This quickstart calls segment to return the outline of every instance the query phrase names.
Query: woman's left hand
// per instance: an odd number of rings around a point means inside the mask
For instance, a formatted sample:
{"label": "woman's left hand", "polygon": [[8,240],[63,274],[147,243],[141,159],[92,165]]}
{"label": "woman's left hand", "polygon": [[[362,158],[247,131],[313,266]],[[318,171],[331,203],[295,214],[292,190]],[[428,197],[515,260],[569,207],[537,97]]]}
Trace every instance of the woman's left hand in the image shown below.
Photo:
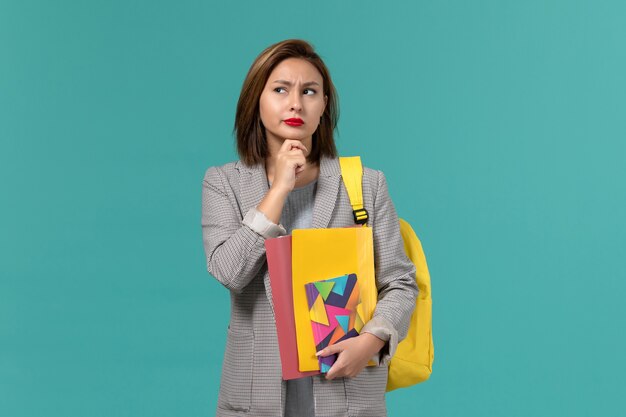
{"label": "woman's left hand", "polygon": [[317,356],[325,357],[337,353],[338,355],[337,359],[326,375],[326,379],[330,380],[339,377],[353,377],[357,376],[375,354],[380,351],[386,342],[382,340],[370,333],[363,333],[358,336],[350,338],[325,348],[318,352]]}

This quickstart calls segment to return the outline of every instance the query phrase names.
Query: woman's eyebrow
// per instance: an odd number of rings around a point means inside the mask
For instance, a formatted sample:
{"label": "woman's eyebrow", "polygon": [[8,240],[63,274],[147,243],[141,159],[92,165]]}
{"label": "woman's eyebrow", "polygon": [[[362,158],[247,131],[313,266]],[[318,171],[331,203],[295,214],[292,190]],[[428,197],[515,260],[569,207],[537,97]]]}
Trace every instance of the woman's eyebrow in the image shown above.
{"label": "woman's eyebrow", "polygon": [[[272,82],[282,84],[289,86],[292,86],[292,84],[290,81],[282,80],[276,80]],[[313,81],[309,81],[302,84],[304,86],[315,85],[319,86],[319,84],[317,82]]]}

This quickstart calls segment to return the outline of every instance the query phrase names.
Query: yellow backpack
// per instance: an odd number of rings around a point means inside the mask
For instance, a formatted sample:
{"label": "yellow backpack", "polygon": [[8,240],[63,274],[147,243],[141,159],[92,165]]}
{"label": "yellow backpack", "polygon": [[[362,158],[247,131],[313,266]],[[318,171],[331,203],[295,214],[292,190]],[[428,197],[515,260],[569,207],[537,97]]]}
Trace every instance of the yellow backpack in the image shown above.
{"label": "yellow backpack", "polygon": [[[408,222],[399,218],[400,230],[407,256],[414,264],[416,268],[416,279],[419,291],[407,336],[399,344],[396,351],[389,364],[389,370],[386,390],[391,391],[398,388],[407,387],[427,380],[432,372],[432,365],[434,358],[434,348],[432,334],[432,305],[430,281],[430,277],[424,253],[420,241]],[[347,190],[354,213],[355,222],[359,224],[367,224],[368,215],[363,206],[362,189],[362,167],[360,157],[339,157],[343,180]]]}

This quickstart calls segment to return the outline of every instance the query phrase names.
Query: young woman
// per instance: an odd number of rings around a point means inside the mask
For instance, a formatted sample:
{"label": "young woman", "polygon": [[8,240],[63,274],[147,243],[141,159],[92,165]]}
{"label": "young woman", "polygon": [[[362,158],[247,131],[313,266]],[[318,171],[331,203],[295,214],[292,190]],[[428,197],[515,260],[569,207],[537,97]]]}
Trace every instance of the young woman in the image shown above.
{"label": "young woman", "polygon": [[[333,134],[338,118],[337,96],[330,75],[324,63],[307,42],[300,40],[286,40],[268,47],[254,61],[244,81],[236,111],[235,129],[240,160],[207,170],[203,182],[202,205],[202,228],[208,271],[231,292],[231,309],[217,410],[217,416],[386,416],[385,393],[388,363],[398,344],[406,335],[418,290],[415,280],[415,268],[405,255],[397,216],[382,172],[363,167],[363,198],[373,232],[376,281],[379,297],[373,318],[363,327],[359,336],[343,341],[321,351],[322,356],[339,353],[337,360],[328,374],[288,381],[281,380],[280,360],[264,246],[265,239],[287,234],[297,228],[335,228],[355,225],[347,191],[343,185]],[[376,358],[378,366],[365,366],[371,358]]]}

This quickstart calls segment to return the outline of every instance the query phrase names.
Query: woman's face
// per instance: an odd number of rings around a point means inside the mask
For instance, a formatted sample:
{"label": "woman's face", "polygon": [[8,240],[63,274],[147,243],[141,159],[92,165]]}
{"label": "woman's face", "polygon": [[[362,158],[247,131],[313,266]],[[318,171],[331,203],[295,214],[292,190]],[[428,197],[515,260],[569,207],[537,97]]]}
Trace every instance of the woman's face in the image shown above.
{"label": "woman's face", "polygon": [[297,58],[288,58],[279,63],[270,74],[260,98],[260,116],[265,129],[268,140],[280,144],[286,139],[296,139],[310,144],[311,138],[318,126],[326,105],[327,97],[323,95],[323,78],[317,69],[306,60]]}

